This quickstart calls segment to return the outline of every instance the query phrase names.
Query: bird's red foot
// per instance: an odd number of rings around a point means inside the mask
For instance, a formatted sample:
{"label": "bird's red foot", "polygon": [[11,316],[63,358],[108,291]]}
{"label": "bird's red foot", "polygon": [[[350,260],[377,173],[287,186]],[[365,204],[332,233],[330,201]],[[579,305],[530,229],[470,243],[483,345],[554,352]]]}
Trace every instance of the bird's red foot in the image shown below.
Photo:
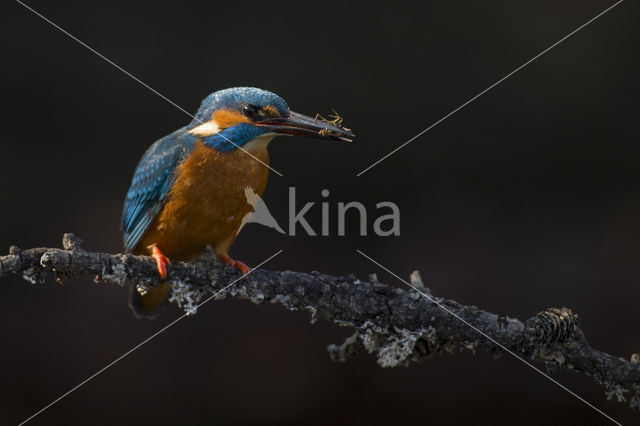
{"label": "bird's red foot", "polygon": [[219,256],[219,259],[223,262],[235,267],[239,269],[242,274],[245,275],[249,273],[250,272],[250,268],[244,263],[233,259],[226,254],[224,254]]}
{"label": "bird's red foot", "polygon": [[167,275],[167,266],[171,264],[170,259],[164,255],[158,247],[154,245],[152,248],[152,256],[156,262],[159,275],[164,281]]}

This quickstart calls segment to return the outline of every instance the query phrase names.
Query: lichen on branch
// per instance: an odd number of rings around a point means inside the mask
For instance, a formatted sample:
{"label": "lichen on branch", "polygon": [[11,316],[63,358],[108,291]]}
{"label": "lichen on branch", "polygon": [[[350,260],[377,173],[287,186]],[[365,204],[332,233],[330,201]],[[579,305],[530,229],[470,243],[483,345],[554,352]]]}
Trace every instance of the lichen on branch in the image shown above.
{"label": "lichen on branch", "polygon": [[[313,272],[309,273],[256,269],[248,276],[238,280],[239,273],[216,260],[211,251],[207,251],[195,262],[173,262],[167,278],[173,289],[172,300],[190,314],[195,313],[199,302],[209,295],[217,294],[216,299],[231,297],[248,299],[257,304],[278,302],[290,310],[305,310],[311,313],[311,321],[322,320],[353,329],[355,333],[339,345],[328,345],[329,355],[334,361],[343,362],[363,351],[375,355],[381,367],[403,366],[441,354],[452,354],[461,350],[485,350],[498,357],[506,352],[495,341],[526,361],[542,363],[549,373],[559,370],[572,371],[587,375],[604,388],[606,397],[628,402],[632,408],[640,409],[640,356],[634,353],[629,361],[594,349],[588,343],[578,323],[578,316],[567,308],[545,310],[524,321],[492,313],[454,301],[433,296],[423,285],[418,272],[411,275],[411,284],[420,290],[404,290],[379,282],[373,273],[365,283],[354,276],[342,277]],[[160,283],[154,260],[145,256],[88,252],[81,247],[81,240],[72,234],[65,234],[62,248],[36,248],[23,250],[12,246],[8,255],[0,257],[0,277],[16,273],[33,284],[43,282],[49,275],[59,280],[85,275],[93,275],[97,281],[123,285],[128,283],[143,291]],[[453,316],[450,311],[488,336],[490,340]],[[234,280],[238,281],[222,292]]]}

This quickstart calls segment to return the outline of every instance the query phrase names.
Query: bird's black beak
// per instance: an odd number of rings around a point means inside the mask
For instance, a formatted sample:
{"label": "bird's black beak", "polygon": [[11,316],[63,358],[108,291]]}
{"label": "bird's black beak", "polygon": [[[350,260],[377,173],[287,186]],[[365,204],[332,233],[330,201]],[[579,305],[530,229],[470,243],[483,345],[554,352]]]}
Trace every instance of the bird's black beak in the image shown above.
{"label": "bird's black beak", "polygon": [[321,139],[336,140],[351,142],[355,136],[350,129],[338,126],[321,119],[316,119],[300,114],[291,111],[287,117],[275,117],[262,121],[255,122],[256,125],[267,127],[271,132],[280,134],[291,135],[297,135]]}

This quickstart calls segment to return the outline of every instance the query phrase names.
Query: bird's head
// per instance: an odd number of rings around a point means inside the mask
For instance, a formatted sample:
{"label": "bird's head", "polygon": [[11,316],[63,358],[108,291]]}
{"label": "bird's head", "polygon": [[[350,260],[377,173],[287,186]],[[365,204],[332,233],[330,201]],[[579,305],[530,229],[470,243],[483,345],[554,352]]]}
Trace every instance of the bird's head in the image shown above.
{"label": "bird's head", "polygon": [[260,136],[297,135],[321,139],[349,141],[355,136],[349,129],[343,128],[322,120],[318,120],[298,113],[292,112],[287,104],[282,98],[271,92],[256,88],[241,87],[222,90],[213,93],[204,99],[194,119],[187,127],[188,132],[206,141],[208,145],[220,151],[230,151],[251,141]]}

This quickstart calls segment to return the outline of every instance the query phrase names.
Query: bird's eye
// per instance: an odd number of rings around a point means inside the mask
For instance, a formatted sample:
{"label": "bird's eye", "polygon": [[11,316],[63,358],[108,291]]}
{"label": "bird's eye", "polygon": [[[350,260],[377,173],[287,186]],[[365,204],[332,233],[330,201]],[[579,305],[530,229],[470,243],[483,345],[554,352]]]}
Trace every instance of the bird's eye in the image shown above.
{"label": "bird's eye", "polygon": [[252,118],[256,116],[258,111],[258,107],[255,106],[250,104],[247,104],[242,107],[243,114],[248,117]]}

